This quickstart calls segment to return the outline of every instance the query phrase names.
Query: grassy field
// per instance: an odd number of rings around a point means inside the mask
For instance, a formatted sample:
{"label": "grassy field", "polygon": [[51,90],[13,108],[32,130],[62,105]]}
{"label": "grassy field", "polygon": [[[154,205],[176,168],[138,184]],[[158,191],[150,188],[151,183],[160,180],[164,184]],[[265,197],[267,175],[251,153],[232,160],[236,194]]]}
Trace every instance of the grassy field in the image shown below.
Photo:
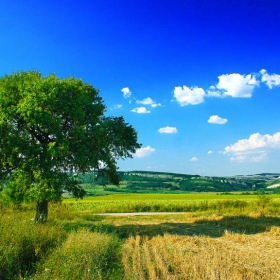
{"label": "grassy field", "polygon": [[228,213],[250,211],[261,209],[270,213],[276,213],[279,211],[280,199],[279,195],[268,195],[242,194],[230,194],[202,193],[192,193],[188,194],[118,194],[90,197],[86,197],[82,200],[69,199],[65,199],[63,203],[71,207],[71,209],[78,211],[87,211],[95,213],[126,212],[185,212],[208,211],[216,211],[224,213]]}
{"label": "grassy field", "polygon": [[[227,280],[240,279],[280,279],[280,197],[276,195],[246,195],[234,194],[230,195],[202,194],[170,195],[160,194],[116,194],[96,197],[87,197],[82,200],[65,199],[62,203],[50,203],[49,221],[44,225],[35,225],[33,220],[35,204],[22,205],[21,209],[2,204],[0,219],[0,279],[120,279],[151,280],[181,279],[223,279]],[[95,213],[126,212],[141,212],[154,211],[163,212],[174,211],[185,212],[175,215],[169,214],[146,216],[99,216]]]}

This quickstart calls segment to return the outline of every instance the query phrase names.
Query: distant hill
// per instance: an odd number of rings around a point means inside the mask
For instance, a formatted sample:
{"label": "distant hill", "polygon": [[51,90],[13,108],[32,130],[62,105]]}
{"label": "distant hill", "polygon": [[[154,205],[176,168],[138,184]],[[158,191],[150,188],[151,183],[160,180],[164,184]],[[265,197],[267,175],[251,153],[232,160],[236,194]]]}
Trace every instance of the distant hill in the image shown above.
{"label": "distant hill", "polygon": [[279,175],[277,179],[273,181],[268,183],[267,185],[267,189],[271,189],[280,188],[280,177]]}
{"label": "distant hill", "polygon": [[[119,189],[107,183],[106,191],[121,192],[139,193],[164,192],[168,193],[197,192],[228,192],[239,191],[246,192],[257,191],[260,189],[265,189],[269,191],[275,191],[280,185],[280,173],[265,173],[250,175],[241,175],[225,177],[207,176],[162,172],[140,171],[120,171],[119,174],[121,178],[121,185]],[[106,183],[102,179],[98,181],[94,180],[94,174],[88,174],[80,177],[84,183],[88,184],[103,185]]]}
{"label": "distant hill", "polygon": [[234,178],[245,179],[252,179],[263,180],[267,182],[272,181],[273,181],[278,178],[279,178],[280,174],[280,173],[259,173],[261,174],[245,175],[239,175],[233,176]]}
{"label": "distant hill", "polygon": [[119,172],[123,184],[127,185],[127,188],[136,191],[146,189],[150,190],[154,189],[169,190],[205,192],[220,192],[243,191],[254,191],[265,188],[272,182],[279,178],[280,173],[266,173],[251,175],[242,175],[226,177],[221,177],[205,176],[181,174],[164,172],[131,171],[127,172]]}

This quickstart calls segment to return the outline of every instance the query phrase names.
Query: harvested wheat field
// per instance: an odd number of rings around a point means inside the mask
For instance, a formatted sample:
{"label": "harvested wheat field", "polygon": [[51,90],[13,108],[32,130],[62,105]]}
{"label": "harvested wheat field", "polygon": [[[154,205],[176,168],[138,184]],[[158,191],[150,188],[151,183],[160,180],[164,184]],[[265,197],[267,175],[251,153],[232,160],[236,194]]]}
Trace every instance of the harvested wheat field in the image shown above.
{"label": "harvested wheat field", "polygon": [[184,236],[167,234],[162,236],[156,236],[151,238],[138,236],[129,238],[123,248],[123,255],[122,260],[124,267],[125,279],[143,280],[150,279],[175,280],[179,279],[214,280],[220,279],[229,280],[254,280],[258,279],[275,280],[280,279],[280,232],[279,227],[272,227],[269,231],[252,235],[232,233],[226,230],[223,236],[217,238],[213,238],[205,236]]}

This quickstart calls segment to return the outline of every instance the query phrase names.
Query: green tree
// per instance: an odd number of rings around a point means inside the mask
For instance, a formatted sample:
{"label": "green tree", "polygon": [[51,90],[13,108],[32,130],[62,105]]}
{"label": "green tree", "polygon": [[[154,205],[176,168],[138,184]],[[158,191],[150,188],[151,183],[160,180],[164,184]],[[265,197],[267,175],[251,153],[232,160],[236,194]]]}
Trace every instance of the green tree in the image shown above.
{"label": "green tree", "polygon": [[119,178],[116,164],[117,160],[131,157],[140,146],[137,140],[137,134],[133,127],[125,122],[123,117],[105,117],[106,108],[98,90],[79,79],[73,77],[62,79],[57,78],[54,74],[44,77],[37,71],[21,71],[0,78],[0,178],[5,189],[13,193],[17,200],[32,199],[37,201],[37,207],[35,220],[41,223],[46,222],[48,213],[48,202],[52,200],[60,200],[63,192],[68,191],[78,198],[83,197],[86,193],[72,174],[84,173],[94,170],[100,175],[115,184],[119,185]]}

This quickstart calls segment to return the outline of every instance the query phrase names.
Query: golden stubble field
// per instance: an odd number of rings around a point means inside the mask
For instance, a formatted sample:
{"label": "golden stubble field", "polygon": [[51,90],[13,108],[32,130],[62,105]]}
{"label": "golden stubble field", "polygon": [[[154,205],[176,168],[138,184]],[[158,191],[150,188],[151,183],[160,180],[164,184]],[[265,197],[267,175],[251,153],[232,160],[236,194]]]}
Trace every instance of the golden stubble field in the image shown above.
{"label": "golden stubble field", "polygon": [[[122,248],[122,262],[124,269],[125,279],[193,279],[207,279],[211,280],[220,279],[280,279],[280,233],[279,220],[269,221],[262,217],[231,217],[236,223],[230,224],[230,217],[212,215],[207,217],[183,217],[168,217],[166,222],[160,216],[161,222],[156,217],[140,222],[130,223],[134,235],[127,238]],[[261,230],[260,226],[269,223],[279,225],[269,227],[265,230]],[[125,227],[120,221],[114,220],[121,227],[129,228],[128,223]],[[242,232],[247,225],[248,230],[256,233],[246,233]],[[236,226],[238,222],[245,223],[241,226]],[[160,234],[152,234],[152,232],[160,232]]]}

